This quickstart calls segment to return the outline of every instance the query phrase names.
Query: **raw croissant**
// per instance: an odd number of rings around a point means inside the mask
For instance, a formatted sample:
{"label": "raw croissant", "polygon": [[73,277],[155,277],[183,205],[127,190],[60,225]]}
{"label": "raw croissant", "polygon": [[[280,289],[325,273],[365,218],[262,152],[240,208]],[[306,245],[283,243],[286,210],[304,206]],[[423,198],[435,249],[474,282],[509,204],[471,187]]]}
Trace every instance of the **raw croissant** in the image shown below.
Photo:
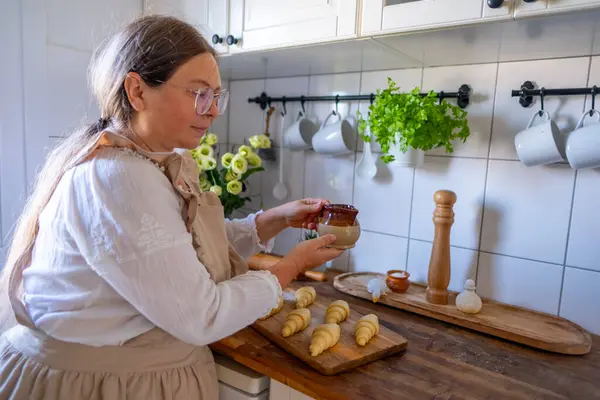
{"label": "raw croissant", "polygon": [[327,308],[325,317],[325,321],[327,324],[331,323],[338,324],[344,321],[348,318],[349,314],[349,306],[347,302],[343,300],[336,300],[330,304]]}
{"label": "raw croissant", "polygon": [[355,333],[356,343],[360,346],[364,346],[370,341],[372,337],[379,333],[379,326],[378,317],[374,314],[369,314],[360,318],[357,322],[355,328]]}
{"label": "raw croissant", "polygon": [[265,320],[269,318],[279,312],[283,306],[284,300],[285,299],[281,296],[279,296],[278,303],[278,305],[274,308],[271,309],[268,314],[258,319],[261,320]]}
{"label": "raw croissant", "polygon": [[339,325],[334,323],[328,323],[319,326],[313,331],[311,341],[309,348],[309,351],[312,357],[319,355],[325,350],[333,346],[339,341],[341,333],[341,329]]}
{"label": "raw croissant", "polygon": [[306,286],[301,288],[296,291],[296,308],[306,308],[314,302],[316,298],[316,292],[314,288],[310,286]]}
{"label": "raw croissant", "polygon": [[310,324],[311,318],[311,313],[309,309],[305,308],[301,308],[291,311],[286,317],[282,329],[282,337],[288,337],[306,328]]}

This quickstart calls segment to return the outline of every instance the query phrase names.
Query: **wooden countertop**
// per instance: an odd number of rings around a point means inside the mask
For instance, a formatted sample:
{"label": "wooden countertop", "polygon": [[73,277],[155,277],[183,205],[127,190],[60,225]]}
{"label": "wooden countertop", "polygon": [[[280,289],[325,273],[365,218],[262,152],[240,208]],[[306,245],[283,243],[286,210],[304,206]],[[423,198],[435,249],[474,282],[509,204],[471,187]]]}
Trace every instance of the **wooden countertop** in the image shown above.
{"label": "wooden countertop", "polygon": [[345,300],[357,311],[364,314],[375,312],[382,324],[409,339],[408,350],[403,354],[390,357],[335,376],[323,376],[269,341],[252,328],[247,328],[210,346],[213,350],[316,399],[413,399],[586,399],[600,399],[600,336],[593,336],[592,352],[583,356],[567,356],[544,352],[481,334],[449,324],[346,295],[334,289],[332,284],[334,273],[328,273],[329,282],[294,282],[289,286],[294,289],[304,285],[314,286],[317,292]]}

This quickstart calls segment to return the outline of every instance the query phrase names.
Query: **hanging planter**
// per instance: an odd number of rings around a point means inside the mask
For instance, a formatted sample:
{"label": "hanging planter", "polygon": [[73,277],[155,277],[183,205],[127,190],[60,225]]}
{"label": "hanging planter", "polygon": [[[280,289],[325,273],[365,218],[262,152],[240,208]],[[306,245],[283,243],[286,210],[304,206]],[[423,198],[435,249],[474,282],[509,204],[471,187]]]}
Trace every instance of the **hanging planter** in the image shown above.
{"label": "hanging planter", "polygon": [[[426,95],[421,95],[420,88],[414,88],[410,93],[402,93],[393,80],[388,77],[388,89],[378,90],[375,100],[369,107],[369,115],[366,120],[358,113],[358,129],[362,139],[367,143],[373,136],[382,149],[381,159],[387,164],[398,166],[417,168],[424,163],[424,152],[435,148],[444,147],[447,153],[452,153],[454,149],[452,143],[455,139],[465,143],[470,134],[466,111],[445,101],[438,102],[436,93],[431,91]],[[368,123],[372,136],[363,135]]]}
{"label": "hanging planter", "polygon": [[399,167],[417,168],[422,166],[424,162],[425,151],[417,149],[410,147],[407,148],[406,152],[402,152],[399,145],[395,144],[391,144],[389,150],[387,154],[393,157],[393,160],[388,162],[388,165]]}

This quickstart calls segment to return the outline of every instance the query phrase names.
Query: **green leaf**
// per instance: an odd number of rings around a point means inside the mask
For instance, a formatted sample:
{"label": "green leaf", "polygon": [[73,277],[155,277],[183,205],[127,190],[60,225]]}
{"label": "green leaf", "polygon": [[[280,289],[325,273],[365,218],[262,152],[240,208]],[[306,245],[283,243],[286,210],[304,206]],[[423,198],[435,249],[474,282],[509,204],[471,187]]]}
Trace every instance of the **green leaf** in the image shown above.
{"label": "green leaf", "polygon": [[396,144],[404,152],[411,148],[427,151],[434,148],[443,147],[449,153],[453,152],[453,142],[459,140],[464,143],[470,135],[470,131],[467,119],[467,112],[445,101],[439,103],[435,91],[429,91],[426,95],[421,95],[420,88],[415,86],[409,93],[402,93],[393,80],[388,77],[388,88],[377,90],[377,95],[374,103],[369,106],[369,113],[368,121],[362,122],[362,115],[359,121],[359,132],[368,123],[373,137],[380,144],[383,153],[382,160],[387,163],[393,161],[394,157],[388,154],[391,146]]}

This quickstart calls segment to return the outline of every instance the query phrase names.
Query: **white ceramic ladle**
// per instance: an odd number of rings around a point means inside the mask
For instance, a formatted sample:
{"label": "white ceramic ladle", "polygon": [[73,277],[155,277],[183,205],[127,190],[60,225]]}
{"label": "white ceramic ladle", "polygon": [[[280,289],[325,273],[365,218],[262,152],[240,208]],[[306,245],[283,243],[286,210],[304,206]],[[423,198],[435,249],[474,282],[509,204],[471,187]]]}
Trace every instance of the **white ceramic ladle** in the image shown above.
{"label": "white ceramic ladle", "polygon": [[362,156],[357,165],[356,169],[356,173],[360,178],[370,179],[374,178],[377,172],[376,161],[373,156],[371,150],[371,135],[369,127],[367,125],[365,133],[369,138],[369,142],[364,142],[364,144]]}
{"label": "white ceramic ladle", "polygon": [[[278,200],[283,200],[288,196],[288,191],[283,181],[283,140],[280,140],[279,147],[279,181],[275,186],[273,190],[273,196]],[[284,115],[282,112],[280,126],[281,139],[283,139],[284,123]]]}

